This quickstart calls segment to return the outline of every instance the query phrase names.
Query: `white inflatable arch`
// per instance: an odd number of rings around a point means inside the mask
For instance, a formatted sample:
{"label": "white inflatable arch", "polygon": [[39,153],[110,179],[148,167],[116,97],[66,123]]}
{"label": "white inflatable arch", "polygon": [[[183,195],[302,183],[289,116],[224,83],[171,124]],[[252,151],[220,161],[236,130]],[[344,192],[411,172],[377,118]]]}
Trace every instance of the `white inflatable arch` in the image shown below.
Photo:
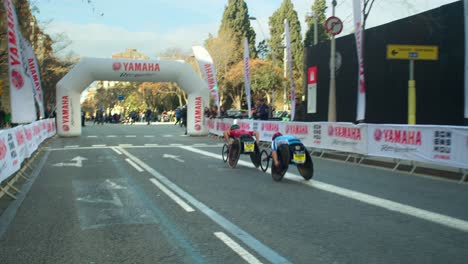
{"label": "white inflatable arch", "polygon": [[83,90],[87,88],[91,83],[98,80],[115,81],[146,82],[175,82],[188,94],[187,115],[187,131],[189,135],[206,135],[208,131],[204,124],[204,107],[209,104],[209,90],[207,85],[193,69],[192,66],[183,61],[161,60],[137,60],[115,59],[89,58],[84,58],[67,74],[56,85],[57,106],[56,110],[57,114],[57,131],[60,136],[66,137],[81,136],[81,113],[80,96]]}

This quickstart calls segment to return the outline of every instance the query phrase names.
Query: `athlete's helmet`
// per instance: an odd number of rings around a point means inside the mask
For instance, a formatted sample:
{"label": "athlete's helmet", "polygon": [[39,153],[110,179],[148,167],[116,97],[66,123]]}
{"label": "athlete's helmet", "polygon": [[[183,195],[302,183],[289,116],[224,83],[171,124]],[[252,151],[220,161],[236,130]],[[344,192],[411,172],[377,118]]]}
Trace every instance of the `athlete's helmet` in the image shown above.
{"label": "athlete's helmet", "polygon": [[232,124],[234,125],[231,125],[230,130],[240,129],[240,126],[236,124]]}
{"label": "athlete's helmet", "polygon": [[276,137],[281,136],[283,135],[279,132],[277,132],[272,136],[272,140],[275,140]]}

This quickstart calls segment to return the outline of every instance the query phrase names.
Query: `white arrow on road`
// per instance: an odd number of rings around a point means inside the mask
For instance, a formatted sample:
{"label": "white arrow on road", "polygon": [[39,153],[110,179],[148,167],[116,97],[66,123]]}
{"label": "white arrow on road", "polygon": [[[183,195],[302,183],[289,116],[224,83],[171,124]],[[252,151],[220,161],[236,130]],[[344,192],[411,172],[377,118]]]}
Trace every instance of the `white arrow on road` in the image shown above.
{"label": "white arrow on road", "polygon": [[82,164],[84,160],[86,160],[88,159],[80,156],[78,156],[70,160],[75,162],[73,163],[67,163],[63,162],[55,164],[52,166],[59,167],[64,167],[68,166],[75,167],[82,167]]}
{"label": "white arrow on road", "polygon": [[173,159],[179,162],[183,163],[184,161],[185,160],[179,159],[179,156],[168,154],[163,154],[163,158],[168,158]]}

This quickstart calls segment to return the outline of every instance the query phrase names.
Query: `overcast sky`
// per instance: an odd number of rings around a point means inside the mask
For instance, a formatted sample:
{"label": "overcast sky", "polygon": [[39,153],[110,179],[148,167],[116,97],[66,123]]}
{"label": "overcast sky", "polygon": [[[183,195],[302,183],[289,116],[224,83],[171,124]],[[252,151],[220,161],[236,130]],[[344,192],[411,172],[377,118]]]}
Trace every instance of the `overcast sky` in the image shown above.
{"label": "overcast sky", "polygon": [[[216,36],[227,0],[136,0],[132,1],[116,0],[42,0],[36,2],[40,12],[37,17],[44,25],[46,32],[52,35],[64,32],[72,42],[65,52],[72,51],[82,57],[109,57],[114,53],[122,51],[128,48],[135,48],[149,56],[154,58],[160,53],[170,48],[179,48],[183,50],[190,51],[192,45],[201,45],[210,33]],[[368,27],[374,26],[386,23],[460,0],[376,0],[373,11],[368,20]],[[257,42],[269,36],[268,19],[281,4],[282,0],[246,0],[250,16],[255,16],[258,21],[250,21],[257,34]],[[344,21],[344,31],[342,35],[353,32],[352,23],[352,0],[337,0],[336,15]],[[303,33],[305,32],[305,14],[310,11],[313,0],[292,0],[301,22]],[[329,7],[327,16],[332,13]],[[327,4],[331,5],[331,0],[327,0]]]}

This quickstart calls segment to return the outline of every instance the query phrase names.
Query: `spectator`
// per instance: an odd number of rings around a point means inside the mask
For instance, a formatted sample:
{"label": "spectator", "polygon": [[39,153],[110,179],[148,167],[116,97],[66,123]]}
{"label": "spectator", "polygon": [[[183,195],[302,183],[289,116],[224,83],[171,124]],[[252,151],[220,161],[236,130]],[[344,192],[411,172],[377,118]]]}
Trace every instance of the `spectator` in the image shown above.
{"label": "spectator", "polygon": [[218,113],[217,114],[218,110],[217,112],[217,107],[215,106],[213,106],[211,112],[210,118],[216,118]]}
{"label": "spectator", "polygon": [[85,120],[86,112],[85,111],[81,111],[81,126],[84,127],[85,127]]}
{"label": "spectator", "polygon": [[4,128],[6,124],[6,114],[4,110],[2,108],[0,111],[0,128]]}
{"label": "spectator", "polygon": [[205,117],[208,118],[212,115],[211,114],[210,112],[211,112],[209,107],[207,107],[209,106],[205,107],[204,112]]}
{"label": "spectator", "polygon": [[221,106],[220,109],[220,114],[221,116],[219,117],[224,117],[225,115],[225,110],[223,106]]}
{"label": "spectator", "polygon": [[254,119],[267,120],[268,120],[269,112],[268,106],[265,104],[265,100],[262,98],[258,100],[256,109],[254,114]]}
{"label": "spectator", "polygon": [[145,118],[148,126],[149,124],[150,126],[151,121],[151,117],[152,111],[148,108],[145,113]]}
{"label": "spectator", "polygon": [[181,108],[179,107],[178,106],[175,113],[176,119],[175,125],[180,124],[178,125],[182,126],[181,118],[182,112]]}
{"label": "spectator", "polygon": [[45,112],[45,118],[51,118],[52,114],[52,110],[50,106],[47,106]]}
{"label": "spectator", "polygon": [[[7,112],[9,113],[6,113],[5,118],[5,125],[6,127],[10,127],[11,123],[11,112]],[[55,111],[54,113],[54,118],[55,116]]]}
{"label": "spectator", "polygon": [[182,123],[185,128],[185,135],[187,135],[187,106],[185,105],[184,104],[181,115]]}
{"label": "spectator", "polygon": [[295,100],[295,110],[294,121],[305,121],[305,116],[306,112],[305,111],[305,107],[300,97],[296,97]]}

